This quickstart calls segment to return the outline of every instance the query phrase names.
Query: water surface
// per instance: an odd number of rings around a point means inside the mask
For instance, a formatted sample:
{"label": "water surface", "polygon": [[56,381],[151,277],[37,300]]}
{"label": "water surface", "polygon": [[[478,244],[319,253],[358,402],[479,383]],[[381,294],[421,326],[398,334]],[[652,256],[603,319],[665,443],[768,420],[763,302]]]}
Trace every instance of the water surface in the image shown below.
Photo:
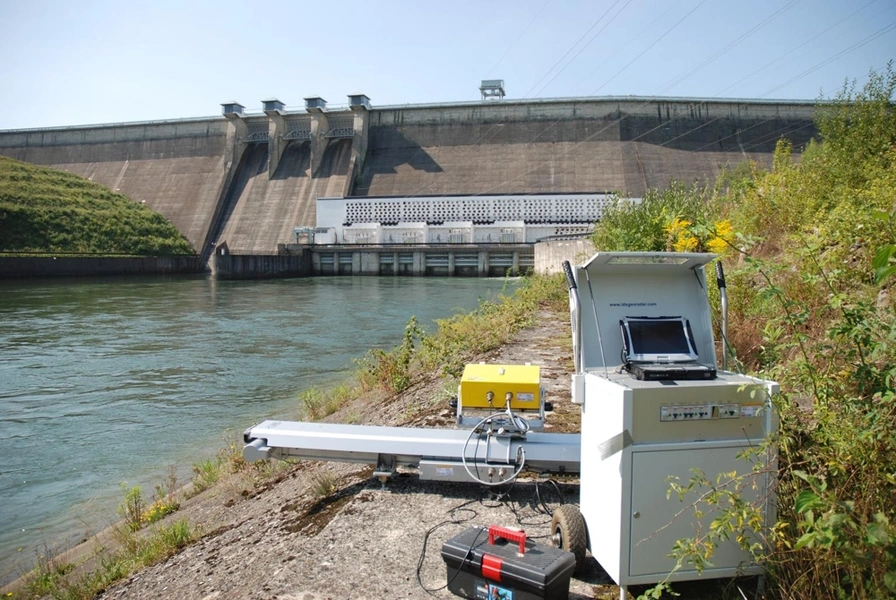
{"label": "water surface", "polygon": [[0,584],[22,573],[46,547],[64,547],[112,522],[123,484],[142,485],[147,495],[164,479],[168,465],[178,465],[180,476],[186,478],[192,463],[212,456],[247,427],[269,416],[298,417],[297,394],[307,387],[340,381],[356,359],[372,347],[391,348],[400,342],[405,324],[412,314],[429,330],[433,320],[476,307],[480,298],[492,297],[508,284],[502,279],[360,277],[330,277],[260,281],[219,281],[203,277],[0,282],[0,555]]}

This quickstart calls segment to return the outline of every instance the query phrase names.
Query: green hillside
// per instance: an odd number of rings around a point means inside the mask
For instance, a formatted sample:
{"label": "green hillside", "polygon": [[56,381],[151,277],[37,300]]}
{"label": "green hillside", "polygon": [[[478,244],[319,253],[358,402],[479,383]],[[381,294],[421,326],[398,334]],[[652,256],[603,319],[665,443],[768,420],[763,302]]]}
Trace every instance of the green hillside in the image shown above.
{"label": "green hillside", "polygon": [[0,252],[55,252],[97,254],[157,255],[195,254],[192,246],[166,218],[125,196],[77,175],[26,163],[0,156]]}

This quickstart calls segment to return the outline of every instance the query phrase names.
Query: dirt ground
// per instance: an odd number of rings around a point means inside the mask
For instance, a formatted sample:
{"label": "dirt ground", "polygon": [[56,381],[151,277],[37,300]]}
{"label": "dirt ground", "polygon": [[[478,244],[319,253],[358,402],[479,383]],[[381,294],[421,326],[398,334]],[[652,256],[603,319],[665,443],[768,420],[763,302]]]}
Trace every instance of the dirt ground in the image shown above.
{"label": "dirt ground", "polygon": [[[439,552],[443,543],[471,526],[501,525],[519,527],[538,542],[547,543],[551,511],[562,502],[577,503],[579,483],[574,478],[551,483],[522,478],[499,496],[477,485],[421,481],[414,472],[400,473],[383,484],[372,475],[372,468],[345,464],[304,462],[282,470],[273,481],[237,474],[183,504],[171,518],[186,519],[205,534],[202,538],[169,559],[131,575],[99,596],[114,600],[185,599],[234,599],[333,600],[373,598],[455,598],[445,587],[447,570]],[[565,315],[543,312],[535,326],[523,331],[509,344],[480,358],[488,363],[539,364],[547,399],[555,404],[548,418],[546,431],[578,431],[580,409],[570,403],[570,376],[573,369],[569,325]],[[447,404],[448,389],[442,380],[433,375],[396,397],[348,406],[327,420],[374,424],[453,428],[453,414]],[[589,556],[584,573],[571,579],[569,598],[619,598],[619,590]],[[63,558],[90,556],[105,541],[100,537]],[[335,482],[327,495],[320,494],[320,481]]]}

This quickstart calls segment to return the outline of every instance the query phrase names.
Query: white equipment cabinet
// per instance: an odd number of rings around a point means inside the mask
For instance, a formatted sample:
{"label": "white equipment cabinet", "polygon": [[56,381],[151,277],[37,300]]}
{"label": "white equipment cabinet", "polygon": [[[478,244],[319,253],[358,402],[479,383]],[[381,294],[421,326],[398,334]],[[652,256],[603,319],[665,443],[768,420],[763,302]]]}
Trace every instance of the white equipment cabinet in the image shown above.
{"label": "white equipment cabinet", "polygon": [[[629,584],[723,577],[760,571],[735,541],[721,541],[702,576],[690,563],[673,572],[675,560],[669,556],[676,540],[705,535],[715,515],[712,509],[697,499],[707,488],[698,489],[680,500],[677,493],[668,494],[672,476],[685,486],[698,468],[714,483],[721,473],[724,484],[732,472],[745,476],[740,482],[741,496],[763,507],[767,524],[774,521],[773,476],[768,468],[770,456],[759,456],[759,467],[737,456],[746,449],[760,445],[775,426],[769,398],[777,392],[777,384],[721,370],[713,380],[640,380],[623,368],[623,345],[620,320],[633,317],[681,317],[689,321],[698,362],[716,368],[716,359],[704,266],[714,256],[697,254],[600,253],[574,270],[571,298],[576,373],[573,377],[573,401],[582,405],[580,508],[587,532],[587,544],[593,555],[624,592]],[[701,519],[694,518],[697,505],[705,512]]]}

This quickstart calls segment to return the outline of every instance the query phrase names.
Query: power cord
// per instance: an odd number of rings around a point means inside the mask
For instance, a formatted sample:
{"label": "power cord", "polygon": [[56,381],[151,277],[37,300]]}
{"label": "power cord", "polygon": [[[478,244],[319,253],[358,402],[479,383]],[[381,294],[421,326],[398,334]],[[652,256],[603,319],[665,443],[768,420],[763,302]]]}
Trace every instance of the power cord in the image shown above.
{"label": "power cord", "polygon": [[[467,561],[471,558],[473,550],[478,540],[482,530],[477,534],[464,556],[458,569],[452,577],[444,585],[437,588],[427,588],[422,581],[422,570],[426,555],[428,541],[433,532],[446,525],[453,524],[462,524],[468,522],[478,516],[477,512],[467,506],[480,500],[470,500],[452,508],[449,512],[451,518],[443,521],[432,527],[425,533],[421,553],[417,563],[416,574],[417,582],[424,591],[431,596],[435,596],[434,592],[440,591],[448,587],[460,573]],[[461,519],[456,518],[455,515],[459,511],[467,511],[473,514],[469,516]]]}
{"label": "power cord", "polygon": [[[535,479],[535,490],[537,502],[535,507],[543,509],[543,514],[553,515],[553,512],[542,499],[538,479]],[[560,499],[559,505],[563,506],[563,494],[556,480],[551,478],[544,481],[551,484]]]}

